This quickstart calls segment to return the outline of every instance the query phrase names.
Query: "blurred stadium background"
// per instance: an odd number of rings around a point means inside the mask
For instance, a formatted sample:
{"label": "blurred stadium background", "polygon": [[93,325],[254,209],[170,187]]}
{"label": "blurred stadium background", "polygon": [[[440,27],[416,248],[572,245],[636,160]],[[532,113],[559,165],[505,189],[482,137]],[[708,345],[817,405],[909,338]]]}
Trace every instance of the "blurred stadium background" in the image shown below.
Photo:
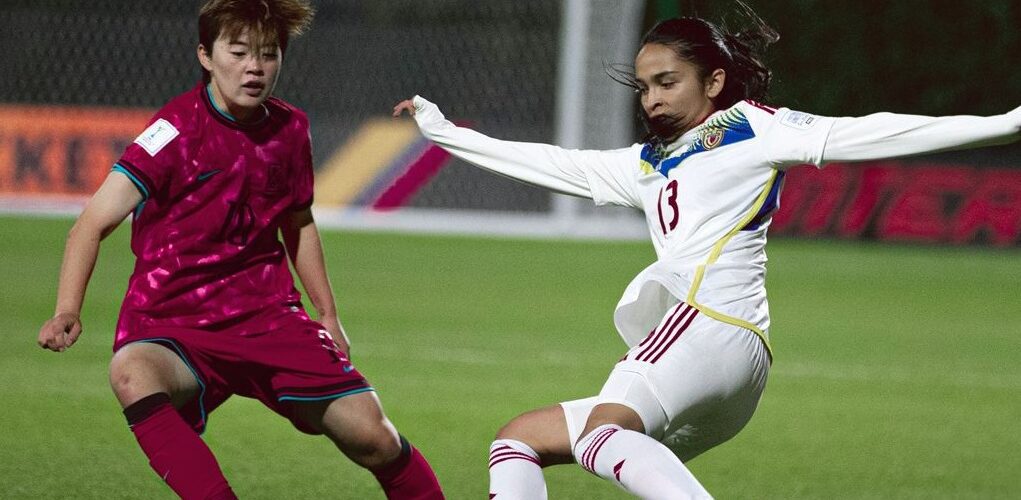
{"label": "blurred stadium background", "polygon": [[[653,258],[640,220],[630,211],[598,209],[447,160],[424,145],[408,121],[387,119],[392,104],[417,92],[440,105],[448,117],[497,137],[591,148],[622,147],[640,135],[633,96],[604,75],[605,64],[630,62],[640,35],[657,19],[695,14],[726,20],[732,3],[703,1],[516,0],[312,0],[318,12],[311,31],[291,44],[276,94],[310,113],[319,186],[316,209],[321,225],[339,229],[324,236],[344,321],[355,340],[354,357],[377,386],[394,421],[429,455],[452,499],[485,495],[485,452],[493,431],[521,410],[594,393],[622,349],[610,322],[612,306],[629,278]],[[794,169],[772,231],[770,288],[777,360],[760,412],[738,439],[694,461],[691,467],[720,498],[1015,498],[1021,487],[1021,367],[1018,246],[1021,241],[1021,145],[822,170]],[[132,264],[123,226],[105,245],[84,310],[87,337],[68,354],[43,356],[34,345],[35,332],[52,311],[64,235],[82,204],[155,109],[200,79],[194,53],[197,0],[0,0],[0,40],[8,47],[0,61],[0,266],[3,296],[0,312],[0,498],[110,498],[169,497],[134,446],[104,380],[112,326]],[[768,57],[775,76],[771,103],[827,115],[850,116],[882,111],[935,115],[1001,113],[1021,104],[1021,3],[1015,0],[867,2],[747,1],[782,34]],[[217,412],[207,438],[241,493],[248,498],[380,498],[367,474],[352,468],[323,442],[301,436],[254,403],[236,399]],[[620,493],[581,472],[560,467],[550,471],[551,498],[623,498]]]}
{"label": "blurred stadium background", "polygon": [[[496,177],[429,151],[409,122],[385,118],[395,101],[418,93],[438,103],[449,117],[501,138],[558,143],[567,147],[608,148],[627,146],[640,134],[633,95],[605,75],[606,64],[629,64],[641,33],[657,19],[685,13],[735,22],[729,2],[690,1],[530,0],[516,2],[410,1],[321,1],[312,31],[292,44],[276,94],[307,110],[312,120],[319,188],[317,196],[321,222],[330,226],[425,231],[644,238],[643,222],[629,212],[590,209],[590,205]],[[4,41],[14,48],[0,63],[5,76],[0,82],[0,207],[16,211],[61,207],[73,213],[100,182],[114,159],[156,108],[200,79],[194,53],[196,2],[5,0],[0,11]],[[1021,83],[1018,3],[1004,0],[967,4],[951,2],[901,2],[883,7],[801,1],[753,5],[783,35],[769,57],[776,76],[771,102],[820,114],[842,116],[887,111],[927,114],[994,114],[1013,108]],[[817,220],[802,221],[797,203],[784,204],[773,232],[885,237],[924,241],[990,242],[1015,246],[1019,240],[1021,181],[1016,171],[988,174],[971,167],[1013,167],[1021,163],[1021,148],[1015,147],[914,160],[953,166],[957,170],[851,169],[847,179],[798,173],[788,181]],[[849,195],[831,202],[800,193],[801,184],[813,193],[835,186]],[[867,214],[852,229],[840,228],[841,219],[856,209]],[[946,224],[946,234],[924,225],[935,218]]]}

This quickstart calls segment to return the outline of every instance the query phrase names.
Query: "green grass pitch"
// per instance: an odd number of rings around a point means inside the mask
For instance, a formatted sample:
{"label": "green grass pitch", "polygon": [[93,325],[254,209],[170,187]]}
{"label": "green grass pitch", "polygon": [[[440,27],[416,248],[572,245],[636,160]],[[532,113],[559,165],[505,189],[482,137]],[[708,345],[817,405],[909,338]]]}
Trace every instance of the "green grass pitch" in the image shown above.
{"label": "green grass pitch", "polygon": [[[688,464],[719,499],[969,499],[1017,499],[1021,479],[1021,254],[1016,250],[930,248],[777,239],[771,243],[769,285],[776,359],[759,411],[740,436]],[[486,498],[487,448],[496,429],[521,411],[595,393],[624,348],[612,327],[611,312],[626,283],[654,257],[649,244],[512,240],[327,232],[323,240],[343,322],[353,340],[353,359],[378,390],[391,420],[429,457],[450,499]],[[126,223],[106,241],[86,299],[84,338],[66,354],[46,353],[34,344],[39,326],[51,315],[64,239],[71,220],[0,217],[0,360],[0,498],[172,498],[136,445],[105,381],[117,309],[132,265]],[[370,475],[349,463],[325,439],[303,435],[254,401],[234,398],[213,414],[205,437],[241,498],[383,498]],[[570,465],[546,470],[551,499],[626,499],[624,493]]]}

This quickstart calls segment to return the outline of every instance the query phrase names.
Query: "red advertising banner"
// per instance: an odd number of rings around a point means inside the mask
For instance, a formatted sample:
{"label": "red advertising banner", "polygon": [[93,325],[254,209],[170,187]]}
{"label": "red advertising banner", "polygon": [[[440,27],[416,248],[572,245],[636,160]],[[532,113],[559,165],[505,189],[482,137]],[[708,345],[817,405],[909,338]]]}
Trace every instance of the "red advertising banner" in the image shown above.
{"label": "red advertising banner", "polygon": [[1021,169],[987,168],[959,165],[889,162],[852,164],[831,164],[822,170],[806,167],[792,168],[787,177],[779,210],[774,217],[770,233],[800,236],[829,236],[847,239],[866,238],[906,242],[963,244],[982,243],[998,246],[1017,246],[1021,240]]}
{"label": "red advertising banner", "polygon": [[89,195],[97,189],[125,148],[145,127],[153,112],[148,110],[103,108],[32,106],[0,106],[0,195],[30,195],[34,198]]}

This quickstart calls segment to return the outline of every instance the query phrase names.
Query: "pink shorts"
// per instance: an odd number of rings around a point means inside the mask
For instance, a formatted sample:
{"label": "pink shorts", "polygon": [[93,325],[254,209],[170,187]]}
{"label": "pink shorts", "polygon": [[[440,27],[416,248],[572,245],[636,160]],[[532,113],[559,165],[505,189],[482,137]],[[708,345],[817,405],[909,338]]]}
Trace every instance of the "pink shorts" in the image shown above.
{"label": "pink shorts", "polygon": [[289,419],[298,430],[311,434],[318,433],[296,417],[295,403],[324,401],[373,390],[321,324],[310,319],[302,308],[297,307],[273,308],[273,311],[256,316],[236,325],[216,330],[188,328],[177,326],[154,326],[124,338],[113,347],[115,351],[130,343],[145,342],[160,344],[174,351],[186,364],[199,382],[199,395],[179,410],[184,419],[200,434],[204,431],[209,413],[235,394],[256,399],[277,413]]}

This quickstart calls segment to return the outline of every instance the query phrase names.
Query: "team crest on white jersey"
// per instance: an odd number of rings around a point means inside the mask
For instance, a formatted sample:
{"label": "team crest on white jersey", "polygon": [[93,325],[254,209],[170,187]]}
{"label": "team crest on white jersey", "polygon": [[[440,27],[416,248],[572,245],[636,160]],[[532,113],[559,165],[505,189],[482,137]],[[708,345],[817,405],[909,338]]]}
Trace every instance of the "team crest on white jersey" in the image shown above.
{"label": "team crest on white jersey", "polygon": [[152,158],[172,140],[179,135],[179,131],[167,120],[160,118],[143,131],[133,142],[141,146]]}
{"label": "team crest on white jersey", "polygon": [[700,139],[705,150],[710,150],[721,144],[723,141],[725,129],[712,127],[703,131]]}

